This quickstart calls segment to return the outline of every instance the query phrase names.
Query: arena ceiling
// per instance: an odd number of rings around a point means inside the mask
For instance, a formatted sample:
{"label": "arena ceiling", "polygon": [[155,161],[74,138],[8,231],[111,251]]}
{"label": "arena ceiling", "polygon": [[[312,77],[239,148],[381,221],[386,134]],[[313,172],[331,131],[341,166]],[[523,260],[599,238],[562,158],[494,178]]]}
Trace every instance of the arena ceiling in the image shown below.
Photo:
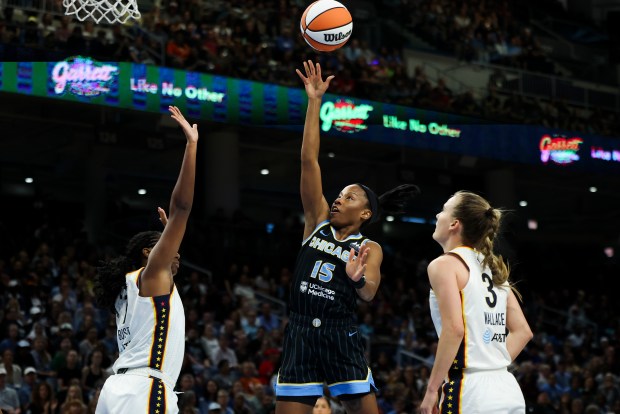
{"label": "arena ceiling", "polygon": [[[103,185],[107,202],[120,200],[138,209],[150,209],[157,205],[166,205],[179,168],[184,140],[182,133],[161,115],[55,101],[8,94],[0,94],[0,180],[2,197],[30,197],[34,199],[82,202],[93,183]],[[514,185],[514,191],[505,191],[504,200],[514,212],[521,239],[547,240],[554,243],[588,242],[603,245],[618,245],[620,230],[620,176],[575,173],[567,169],[553,169],[377,144],[335,139],[323,139],[321,155],[325,193],[328,198],[334,197],[342,186],[354,181],[362,181],[382,191],[405,181],[413,181],[423,188],[423,194],[415,204],[411,215],[431,220],[443,203],[455,190],[464,188],[486,193],[488,189],[489,177],[499,172],[499,177],[508,177],[507,186]],[[247,215],[266,220],[278,210],[301,210],[298,191],[300,135],[276,129],[239,128],[239,177],[242,207]],[[201,122],[199,131],[203,134],[225,131],[231,126]],[[528,219],[538,220],[538,231],[527,230]],[[269,176],[259,174],[264,167],[270,170]],[[147,189],[147,195],[138,195],[139,188]],[[520,200],[528,201],[526,207],[519,207]],[[24,183],[27,177],[33,177],[34,183]],[[209,155],[204,153],[202,162],[208,162]],[[589,187],[597,187],[597,193],[590,192]]]}

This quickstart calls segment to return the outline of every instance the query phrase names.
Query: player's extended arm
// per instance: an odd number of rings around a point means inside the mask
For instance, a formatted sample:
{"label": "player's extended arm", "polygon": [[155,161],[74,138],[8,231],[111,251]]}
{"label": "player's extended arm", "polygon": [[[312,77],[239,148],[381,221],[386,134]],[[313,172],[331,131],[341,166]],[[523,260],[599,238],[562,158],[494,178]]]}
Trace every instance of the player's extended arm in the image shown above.
{"label": "player's extended arm", "polygon": [[182,128],[187,140],[184,156],[180,172],[172,194],[169,209],[169,215],[162,236],[149,254],[146,267],[141,276],[141,296],[157,296],[170,293],[172,284],[171,266],[176,257],[185,232],[186,226],[193,202],[194,190],[198,133],[196,124],[190,125],[177,107],[171,106],[169,109],[172,117]]}
{"label": "player's extended arm", "polygon": [[320,144],[319,121],[319,116],[322,98],[334,76],[330,76],[324,81],[322,80],[320,64],[314,65],[312,61],[304,62],[305,77],[299,69],[295,70],[303,82],[308,96],[308,104],[304,128],[301,156],[301,173],[300,190],[304,212],[305,224],[303,239],[307,238],[321,221],[326,220],[329,216],[329,206],[323,194],[320,166],[318,160]]}
{"label": "player's extended arm", "polygon": [[360,288],[356,289],[359,297],[366,301],[371,301],[375,296],[380,284],[381,278],[380,266],[382,262],[383,256],[381,246],[375,242],[369,241],[362,246],[356,257],[353,249],[351,249],[346,267],[347,274],[354,284],[361,280],[364,276],[366,283]]}
{"label": "player's extended arm", "polygon": [[461,300],[457,280],[457,259],[447,255],[441,256],[430,263],[428,267],[429,281],[438,301],[442,328],[438,343],[434,364],[432,369],[424,398],[420,408],[422,413],[432,413],[436,410],[438,395],[438,391],[447,375],[450,368],[454,361],[461,343],[464,337],[464,325],[461,307]]}
{"label": "player's extended arm", "polygon": [[512,361],[516,358],[526,345],[532,338],[533,334],[514,293],[510,288],[507,301],[507,311],[506,322],[509,333],[506,340],[506,345]]}

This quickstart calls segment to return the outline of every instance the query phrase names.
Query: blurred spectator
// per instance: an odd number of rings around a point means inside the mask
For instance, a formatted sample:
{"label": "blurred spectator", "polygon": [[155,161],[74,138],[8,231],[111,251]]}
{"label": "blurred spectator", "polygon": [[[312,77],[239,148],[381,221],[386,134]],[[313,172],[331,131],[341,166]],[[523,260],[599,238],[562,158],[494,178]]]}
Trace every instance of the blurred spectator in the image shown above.
{"label": "blurred spectator", "polygon": [[67,391],[69,386],[71,382],[75,379],[81,380],[82,376],[82,370],[77,351],[73,350],[68,350],[64,364],[58,368],[57,372],[58,390],[61,392]]}
{"label": "blurred spectator", "polygon": [[103,351],[96,349],[89,354],[88,363],[82,370],[81,377],[81,386],[83,391],[90,397],[93,395],[97,388],[102,386],[106,378],[105,371],[102,365],[103,363]]}
{"label": "blurred spectator", "polygon": [[264,302],[261,306],[261,313],[258,317],[258,326],[262,327],[268,332],[269,332],[279,327],[279,319],[274,313],[273,315],[271,306],[268,302]]}
{"label": "blurred spectator", "polygon": [[221,361],[225,360],[230,368],[236,368],[238,365],[238,361],[237,356],[234,349],[229,347],[229,340],[225,334],[220,335],[219,342],[219,348],[216,352],[214,358],[213,363],[219,367]]}
{"label": "blurred spectator", "polygon": [[20,388],[22,384],[22,368],[18,365],[14,364],[13,355],[13,351],[7,348],[2,354],[2,363],[0,363],[0,369],[5,369],[6,373],[6,384],[13,388]]}
{"label": "blurred spectator", "polygon": [[47,382],[43,381],[43,382],[38,383],[34,389],[32,396],[32,403],[30,404],[29,411],[30,414],[60,414],[60,406],[54,396],[51,387]]}
{"label": "blurred spectator", "polygon": [[212,378],[217,384],[220,389],[229,390],[231,389],[233,384],[237,377],[237,376],[230,368],[230,364],[228,360],[223,359],[218,362],[217,367],[217,371]]}
{"label": "blurred spectator", "polygon": [[18,325],[14,323],[10,323],[6,329],[7,337],[0,342],[0,352],[4,353],[4,351],[8,349],[15,353],[18,345],[19,331]]}
{"label": "blurred spectator", "polygon": [[7,385],[7,372],[5,368],[0,368],[0,409],[5,411],[11,414],[21,414],[20,403],[17,392],[12,388]]}

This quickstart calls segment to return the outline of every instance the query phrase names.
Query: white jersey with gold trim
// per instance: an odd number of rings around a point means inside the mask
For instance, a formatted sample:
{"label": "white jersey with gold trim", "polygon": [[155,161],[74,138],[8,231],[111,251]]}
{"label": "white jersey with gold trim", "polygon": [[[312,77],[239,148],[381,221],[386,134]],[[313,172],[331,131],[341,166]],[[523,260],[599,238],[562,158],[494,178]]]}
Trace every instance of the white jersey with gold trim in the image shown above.
{"label": "white jersey with gold trim", "polygon": [[175,285],[170,294],[153,297],[143,297],[139,295],[139,277],[143,268],[126,274],[126,287],[118,296],[115,305],[116,310],[117,340],[119,351],[119,356],[113,367],[114,372],[118,373],[119,369],[144,368],[150,368],[158,370],[166,374],[172,381],[176,382],[180,372],[184,356],[185,336],[185,322],[184,307]]}
{"label": "white jersey with gold trim", "polygon": [[[469,368],[486,370],[504,368],[512,362],[506,347],[507,330],[506,325],[506,311],[509,285],[495,286],[492,281],[490,268],[482,268],[483,255],[468,247],[458,247],[447,253],[459,256],[469,269],[469,279],[464,288],[460,291],[465,330],[465,334],[452,367],[458,369]],[[438,335],[441,336],[442,324],[437,299],[431,288],[429,299],[432,319]]]}

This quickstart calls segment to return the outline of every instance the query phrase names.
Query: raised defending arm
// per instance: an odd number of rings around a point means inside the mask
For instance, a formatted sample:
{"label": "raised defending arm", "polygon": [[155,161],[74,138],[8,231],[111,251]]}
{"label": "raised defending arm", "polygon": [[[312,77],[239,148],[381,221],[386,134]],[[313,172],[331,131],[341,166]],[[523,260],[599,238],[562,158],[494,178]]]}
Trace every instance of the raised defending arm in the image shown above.
{"label": "raised defending arm", "polygon": [[175,186],[172,193],[169,209],[169,216],[161,237],[148,256],[147,265],[141,276],[141,284],[140,295],[145,296],[157,296],[170,293],[172,285],[172,276],[171,267],[174,261],[178,259],[178,251],[183,238],[193,202],[198,134],[197,124],[190,125],[177,107],[171,106],[169,109],[172,117],[182,128],[187,140],[182,166]]}

